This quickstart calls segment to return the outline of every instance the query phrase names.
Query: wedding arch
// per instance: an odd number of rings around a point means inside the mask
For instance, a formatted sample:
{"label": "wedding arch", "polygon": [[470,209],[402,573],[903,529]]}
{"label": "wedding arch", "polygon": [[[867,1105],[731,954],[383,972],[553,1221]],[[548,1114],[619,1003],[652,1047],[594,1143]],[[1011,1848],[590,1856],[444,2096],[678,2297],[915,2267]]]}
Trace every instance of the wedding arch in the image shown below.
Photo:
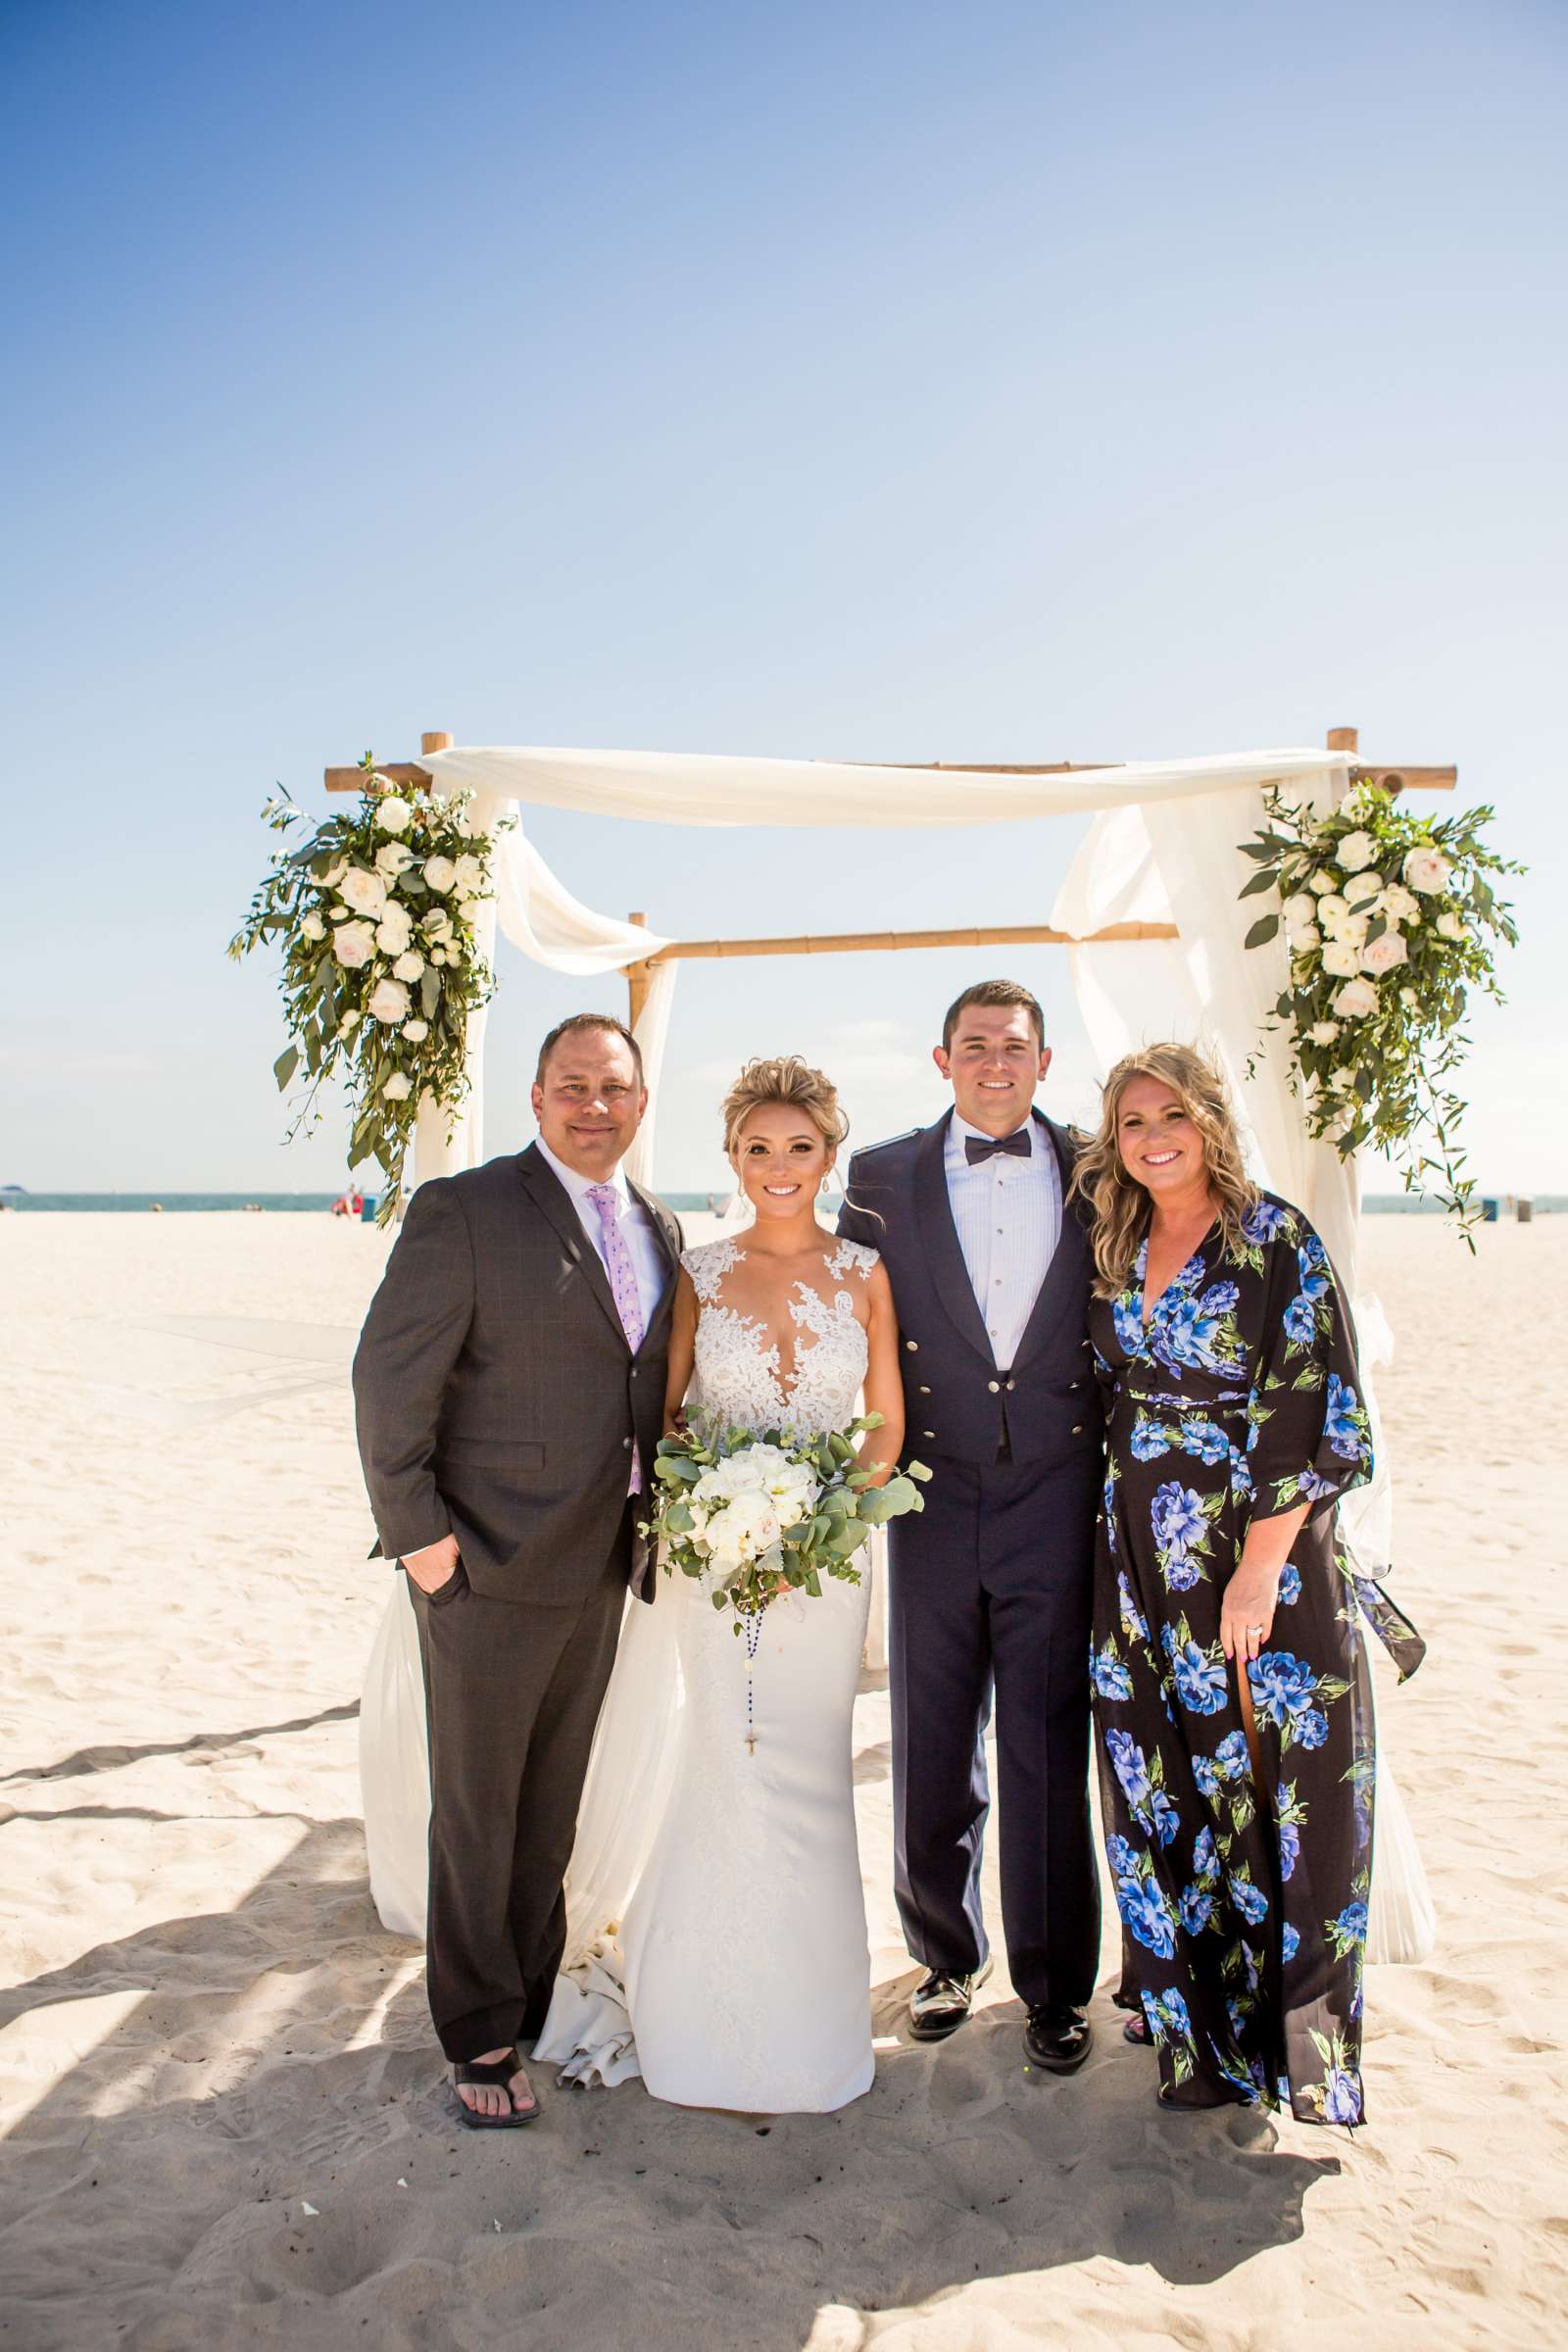
{"label": "wedding arch", "polygon": [[[1326,811],[1362,780],[1393,794],[1408,788],[1453,790],[1455,767],[1367,765],[1354,727],[1330,729],[1324,750],[1269,750],[1165,761],[928,766],[530,747],[458,747],[449,733],[424,733],[418,760],[376,765],[385,783],[472,794],[472,825],[494,837],[494,894],[475,913],[477,948],[491,959],[497,928],[530,959],[565,975],[627,974],[630,1019],[643,1054],[654,1103],[627,1165],[634,1178],[651,1184],[658,1100],[679,962],[695,958],[1039,944],[1066,947],[1077,1003],[1101,1065],[1154,1036],[1200,1037],[1228,1073],[1250,1135],[1260,1179],[1301,1206],[1324,1237],[1352,1302],[1368,1379],[1389,1348],[1381,1306],[1359,1282],[1356,1162],[1308,1133],[1284,1038],[1264,1034],[1268,1012],[1290,978],[1286,941],[1250,952],[1243,887],[1253,871],[1241,846],[1261,829],[1268,790],[1287,789],[1305,807]],[[527,837],[517,806],[547,806],[645,822],[707,826],[951,827],[1080,813],[1093,816],[1046,924],[723,940],[670,937],[584,906],[556,878]],[[455,1118],[431,1102],[418,1105],[414,1181],[474,1165],[483,1157],[483,1010],[468,1021],[466,1102]],[[1343,1515],[1359,1566],[1376,1577],[1389,1567],[1391,1512],[1387,1474],[1347,1501]],[[368,772],[361,766],[326,768],[328,793],[365,792]]]}

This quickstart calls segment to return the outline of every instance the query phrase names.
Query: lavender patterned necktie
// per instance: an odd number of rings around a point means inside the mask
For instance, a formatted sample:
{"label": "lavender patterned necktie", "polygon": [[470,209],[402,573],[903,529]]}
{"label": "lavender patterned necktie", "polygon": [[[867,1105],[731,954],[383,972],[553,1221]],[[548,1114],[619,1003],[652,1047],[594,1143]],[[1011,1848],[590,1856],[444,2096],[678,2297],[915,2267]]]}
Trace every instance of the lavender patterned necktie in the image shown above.
{"label": "lavender patterned necktie", "polygon": [[[616,1310],[631,1353],[635,1357],[643,1343],[645,1327],[635,1267],[617,1217],[617,1196],[614,1187],[601,1184],[588,1187],[587,1196],[598,1213],[603,1237],[603,1253]],[[634,1440],[628,1493],[637,1494],[642,1484],[639,1453]]]}

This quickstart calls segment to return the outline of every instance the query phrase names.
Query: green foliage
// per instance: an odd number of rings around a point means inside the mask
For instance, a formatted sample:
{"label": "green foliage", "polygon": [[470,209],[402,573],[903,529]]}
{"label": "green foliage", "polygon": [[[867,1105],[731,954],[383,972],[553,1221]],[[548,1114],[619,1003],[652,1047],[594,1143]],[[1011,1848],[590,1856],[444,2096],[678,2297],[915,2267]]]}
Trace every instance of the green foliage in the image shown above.
{"label": "green foliage", "polygon": [[[286,1093],[303,1067],[307,1088],[289,1128],[288,1140],[320,1121],[320,1090],[332,1080],[346,1083],[353,1112],[349,1164],[378,1160],[386,1179],[377,1221],[384,1223],[396,1212],[405,1161],[422,1099],[456,1115],[468,1089],[465,1068],[468,1019],[492,994],[493,975],[477,949],[474,920],[491,888],[492,838],[471,831],[466,794],[448,799],[432,790],[390,787],[365,754],[366,791],[357,808],[319,823],[300,848],[278,848],[226,953],[235,960],[277,942],[283,950],[279,985],[290,1043],[272,1065],[279,1090]],[[282,838],[307,819],[285,792],[263,809],[268,829]]]}
{"label": "green foliage", "polygon": [[1494,812],[1487,806],[1445,820],[1421,817],[1364,782],[1326,817],[1269,791],[1265,828],[1241,850],[1257,867],[1238,896],[1273,891],[1280,905],[1250,927],[1245,946],[1263,949],[1286,930],[1289,976],[1265,1022],[1265,1034],[1283,1029],[1289,1037],[1293,1082],[1302,1099],[1308,1132],[1349,1157],[1364,1146],[1383,1152],[1400,1168],[1406,1191],[1433,1191],[1458,1219],[1466,1240],[1478,1211],[1458,1136],[1465,1106],[1452,1082],[1470,1047],[1462,1025],[1471,989],[1503,1002],[1494,964],[1494,942],[1517,943],[1511,907],[1497,897],[1489,877],[1524,870],[1486,848],[1481,832]]}

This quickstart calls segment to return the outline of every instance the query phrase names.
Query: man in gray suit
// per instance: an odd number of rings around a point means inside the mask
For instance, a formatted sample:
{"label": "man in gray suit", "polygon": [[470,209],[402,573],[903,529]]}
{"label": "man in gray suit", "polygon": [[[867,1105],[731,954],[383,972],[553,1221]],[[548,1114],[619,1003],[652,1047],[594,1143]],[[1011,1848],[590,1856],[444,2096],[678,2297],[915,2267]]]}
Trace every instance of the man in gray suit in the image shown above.
{"label": "man in gray suit", "polygon": [[634,1526],[662,1429],[670,1312],[682,1237],[674,1218],[619,1171],[647,1105],[639,1052],[627,1029],[608,1016],[577,1015],[545,1039],[531,1097],[540,1139],[525,1152],[417,1188],[365,1326],[353,1370],[360,1449],[382,1554],[407,1572],[419,1631],[429,1719],[431,1808],[427,1987],[435,2029],[453,2068],[464,2121],[474,2128],[514,2128],[539,2113],[515,2047],[541,2030],[564,1943],[564,1881],[594,1730],[613,1660],[627,1585],[652,1601],[654,1566]]}

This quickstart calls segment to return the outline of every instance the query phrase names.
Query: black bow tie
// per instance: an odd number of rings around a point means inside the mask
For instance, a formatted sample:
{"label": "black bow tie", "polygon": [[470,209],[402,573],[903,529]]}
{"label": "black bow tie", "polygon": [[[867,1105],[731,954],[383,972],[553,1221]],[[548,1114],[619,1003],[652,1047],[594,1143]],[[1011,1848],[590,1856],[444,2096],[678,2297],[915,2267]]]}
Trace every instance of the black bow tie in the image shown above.
{"label": "black bow tie", "polygon": [[964,1142],[967,1162],[972,1166],[998,1153],[1026,1157],[1031,1155],[1031,1141],[1028,1129],[1023,1128],[1001,1140],[966,1136]]}

